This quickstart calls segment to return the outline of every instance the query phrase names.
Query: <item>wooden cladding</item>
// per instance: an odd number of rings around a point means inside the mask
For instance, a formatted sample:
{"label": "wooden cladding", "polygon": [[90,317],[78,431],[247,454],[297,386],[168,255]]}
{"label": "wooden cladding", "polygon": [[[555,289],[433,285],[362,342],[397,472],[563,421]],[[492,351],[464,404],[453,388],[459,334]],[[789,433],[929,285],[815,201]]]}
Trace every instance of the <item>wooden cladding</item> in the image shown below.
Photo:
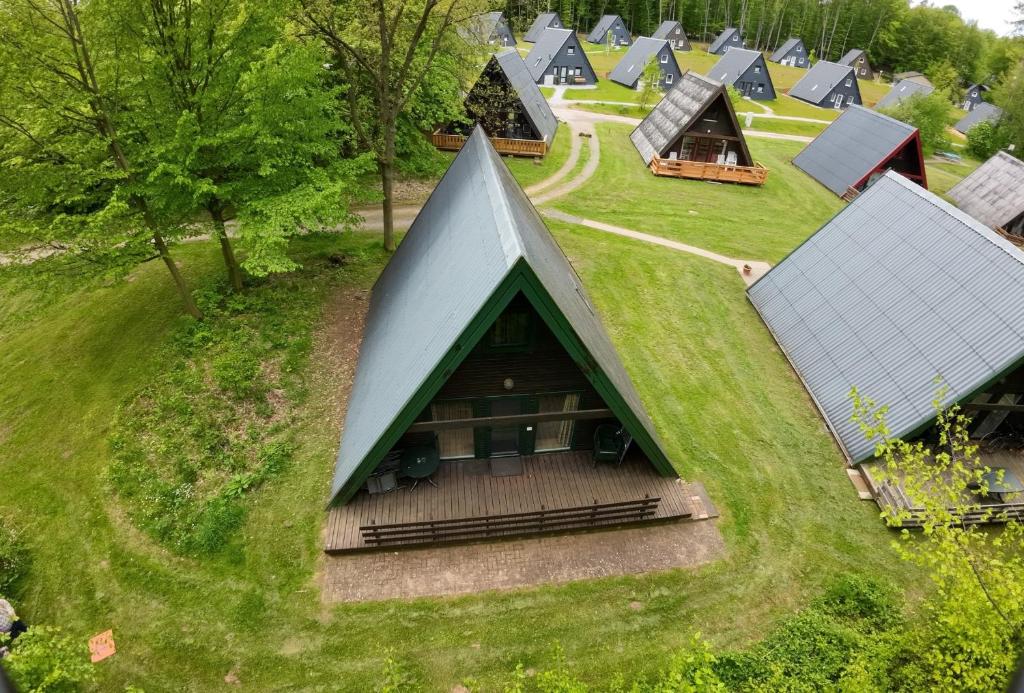
{"label": "wooden cladding", "polygon": [[[531,140],[488,137],[497,152],[504,155],[535,157],[544,157],[547,152],[547,143],[542,140]],[[459,151],[467,140],[466,136],[438,132],[432,133],[431,138],[433,145],[439,150]]]}
{"label": "wooden cladding", "polygon": [[654,157],[651,163],[651,169],[655,175],[661,176],[755,185],[764,185],[769,170],[758,164],[751,167],[668,159]]}
{"label": "wooden cladding", "polygon": [[477,427],[511,426],[556,421],[608,419],[615,417],[610,409],[601,408],[575,411],[541,412],[500,416],[492,416],[445,420],[423,421],[412,424],[408,430],[410,432],[435,431]]}

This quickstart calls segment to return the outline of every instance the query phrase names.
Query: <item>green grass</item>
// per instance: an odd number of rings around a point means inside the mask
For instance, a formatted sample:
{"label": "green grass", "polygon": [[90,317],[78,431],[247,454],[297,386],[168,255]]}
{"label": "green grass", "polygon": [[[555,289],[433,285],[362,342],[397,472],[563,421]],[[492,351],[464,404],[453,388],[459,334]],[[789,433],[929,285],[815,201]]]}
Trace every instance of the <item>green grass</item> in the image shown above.
{"label": "green grass", "polygon": [[[569,156],[572,134],[566,124],[560,123],[550,150],[544,158],[538,161],[531,157],[524,157],[504,156],[503,159],[522,187],[528,187],[554,174],[565,162]],[[449,161],[454,159],[456,152],[441,152]]]}
{"label": "green grass", "polygon": [[[795,98],[780,93],[777,99],[759,102],[771,108],[776,115],[799,117],[827,121],[833,121],[840,115],[841,111],[817,107]],[[739,110],[746,110],[757,113],[757,108],[743,109]]]}
{"label": "green grass", "polygon": [[965,156],[960,162],[950,162],[933,159],[929,159],[926,163],[926,168],[929,190],[935,193],[945,197],[951,188],[981,165],[980,161]]}
{"label": "green grass", "polygon": [[573,108],[590,112],[624,116],[641,119],[651,112],[651,107],[642,107],[638,105],[593,104],[585,103],[574,104]]}
{"label": "green grass", "polygon": [[539,89],[544,97],[549,99],[555,94],[555,88],[551,87],[540,86]]}
{"label": "green grass", "polygon": [[791,164],[791,160],[805,145],[801,143],[749,138],[748,145],[754,158],[770,169],[767,184],[762,188],[655,177],[646,169],[628,138],[630,125],[602,123],[597,126],[601,149],[601,165],[593,178],[570,196],[552,203],[559,209],[584,217],[603,221],[677,240],[738,258],[777,261],[818,228],[841,208],[843,203],[833,194]]}
{"label": "green grass", "polygon": [[585,100],[608,101],[635,103],[639,97],[639,92],[602,77],[599,82],[592,88],[567,88],[563,97],[567,100]]}
{"label": "green grass", "polygon": [[[762,117],[754,117],[749,129],[782,134],[796,135],[810,137],[815,137],[823,131],[828,125],[822,124]],[[740,123],[746,128],[746,116],[739,116]]]}

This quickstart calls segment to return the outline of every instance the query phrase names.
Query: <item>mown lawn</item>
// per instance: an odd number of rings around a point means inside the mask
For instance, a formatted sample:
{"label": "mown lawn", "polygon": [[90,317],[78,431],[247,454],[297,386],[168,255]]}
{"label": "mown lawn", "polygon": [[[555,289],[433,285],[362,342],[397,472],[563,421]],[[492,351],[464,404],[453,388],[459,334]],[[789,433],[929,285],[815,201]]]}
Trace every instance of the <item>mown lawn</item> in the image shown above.
{"label": "mown lawn", "polygon": [[748,138],[748,145],[754,158],[770,169],[767,184],[762,188],[655,177],[645,167],[628,137],[632,128],[627,124],[600,123],[598,127],[601,152],[601,165],[593,178],[570,196],[552,203],[559,209],[583,217],[599,220],[677,240],[738,258],[778,261],[838,211],[844,205],[837,197],[791,164],[791,159],[804,147],[804,143]]}
{"label": "mown lawn", "polygon": [[[503,159],[523,187],[528,187],[547,178],[555,173],[565,162],[570,153],[572,134],[567,125],[563,123],[559,123],[553,143],[547,155],[542,159],[538,160],[531,157],[524,157],[504,156]],[[456,152],[442,152],[449,161],[454,159]]]}
{"label": "mown lawn", "polygon": [[[588,88],[567,88],[563,97],[567,100],[585,100],[608,101],[631,103],[638,102],[639,92],[602,77],[597,84]],[[656,103],[660,98],[660,94],[653,99]]]}
{"label": "mown lawn", "polygon": [[[815,137],[828,126],[824,124],[754,116],[748,129],[775,133]],[[740,124],[746,128],[747,120],[745,116],[739,116]]]}
{"label": "mown lawn", "polygon": [[926,160],[926,167],[929,190],[935,193],[945,197],[950,189],[981,165],[982,162],[969,157],[965,157],[959,162],[950,162],[933,159]]}

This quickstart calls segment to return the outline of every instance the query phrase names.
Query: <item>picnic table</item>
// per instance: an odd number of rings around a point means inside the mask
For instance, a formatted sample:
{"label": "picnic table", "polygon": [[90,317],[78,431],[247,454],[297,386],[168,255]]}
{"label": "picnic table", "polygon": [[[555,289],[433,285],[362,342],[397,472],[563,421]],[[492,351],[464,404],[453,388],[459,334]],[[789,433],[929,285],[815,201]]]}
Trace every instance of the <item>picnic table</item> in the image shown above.
{"label": "picnic table", "polygon": [[984,474],[982,480],[987,486],[988,490],[988,494],[1000,503],[1008,502],[1006,496],[1016,493],[1024,492],[1024,484],[1011,470],[1003,468],[994,468]]}
{"label": "picnic table", "polygon": [[402,454],[400,464],[400,476],[413,479],[413,490],[418,484],[420,480],[425,480],[432,485],[437,486],[430,477],[437,471],[440,462],[438,450],[435,445],[416,445],[405,449]]}

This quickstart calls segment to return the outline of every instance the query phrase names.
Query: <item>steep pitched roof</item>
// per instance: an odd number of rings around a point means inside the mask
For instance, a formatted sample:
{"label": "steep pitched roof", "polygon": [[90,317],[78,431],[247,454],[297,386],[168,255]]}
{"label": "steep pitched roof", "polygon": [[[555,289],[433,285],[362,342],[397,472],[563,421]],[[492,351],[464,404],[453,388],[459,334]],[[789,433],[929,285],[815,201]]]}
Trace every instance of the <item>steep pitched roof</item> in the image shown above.
{"label": "steep pitched roof", "polygon": [[853,66],[856,60],[862,55],[864,55],[865,51],[858,49],[851,49],[837,61],[839,64],[844,65]]}
{"label": "steep pitched roof", "polygon": [[850,187],[859,185],[883,162],[890,157],[918,133],[916,128],[880,113],[855,105],[850,107],[794,158],[794,164],[838,195],[843,196]]}
{"label": "steep pitched roof", "polygon": [[1024,254],[985,226],[924,189],[891,172],[879,180],[748,290],[749,297],[803,382],[851,461],[858,464],[873,457],[873,445],[851,420],[852,407],[848,395],[852,387],[888,408],[887,422],[894,437],[911,436],[934,419],[935,376],[940,376],[949,390],[944,404],[967,400],[994,378],[1006,373],[1024,359],[1024,312],[1020,308],[1020,296],[1024,294]]}
{"label": "steep pitched roof", "polygon": [[658,470],[667,475],[675,474],[641,401],[578,277],[526,196],[479,127],[462,148],[414,222],[373,288],[331,491],[332,503],[344,502],[352,496],[438,390],[511,299],[523,292],[584,371],[592,384]]}
{"label": "steep pitched roof", "polygon": [[[673,20],[664,20],[659,26],[652,35],[651,38],[668,40],[673,38],[671,34],[672,34],[676,27],[682,28],[680,22]],[[683,35],[685,39],[685,33]]]}
{"label": "steep pitched roof", "polygon": [[934,91],[934,87],[909,80],[904,79],[894,85],[890,90],[875,106],[876,109],[881,109],[895,107],[903,101],[910,98],[916,94],[923,96],[927,96]]}
{"label": "steep pitched roof", "polygon": [[[606,35],[616,20],[622,21],[620,15],[606,15],[602,16],[588,36],[587,41],[593,43],[600,43],[604,42]],[[625,22],[622,22],[624,27]]]}
{"label": "steep pitched roof", "polygon": [[557,14],[553,12],[539,13],[529,29],[523,38],[524,41],[534,43],[538,41],[544,30],[550,27],[553,21],[557,21],[561,26],[561,22]]}
{"label": "steep pitched roof", "polygon": [[828,95],[834,87],[848,78],[853,78],[859,96],[859,89],[853,67],[825,61],[818,61],[790,90],[788,95],[819,105]]}
{"label": "steep pitched roof", "polygon": [[459,31],[464,37],[480,43],[487,43],[495,32],[499,22],[502,20],[503,14],[501,11],[493,11],[478,14],[471,17],[464,25],[459,27]]}
{"label": "steep pitched roof", "polygon": [[[731,85],[749,69],[753,63],[763,56],[761,52],[739,48],[730,48],[708,72],[710,77],[726,85]],[[770,77],[765,69],[767,79],[770,81]]]}
{"label": "steep pitched roof", "polygon": [[994,122],[1000,119],[1002,115],[1002,109],[987,102],[984,102],[977,105],[959,121],[954,125],[954,129],[964,134],[968,133],[970,129],[981,122]]}
{"label": "steep pitched roof", "polygon": [[731,38],[733,34],[738,34],[738,30],[732,27],[728,27],[721,33],[709,47],[709,53],[715,53],[725,45]]}
{"label": "steep pitched roof", "polygon": [[[639,37],[629,48],[623,57],[609,75],[609,80],[631,87],[635,86],[638,80],[642,75],[647,63],[660,51],[668,45],[667,40],[644,37]],[[675,62],[675,57],[669,51],[669,59]]]}
{"label": "steep pitched roof", "polygon": [[551,62],[574,32],[568,29],[545,29],[537,40],[526,58],[526,64],[534,80],[538,80],[543,76]]}
{"label": "steep pitched roof", "polygon": [[894,76],[897,82],[907,80],[926,86],[934,86],[923,73],[916,71],[907,71],[909,72],[896,73]]}
{"label": "steep pitched roof", "polygon": [[1024,213],[1024,162],[1003,151],[999,151],[992,157],[951,189],[947,193],[962,210],[992,228],[1004,227]]}
{"label": "steep pitched roof", "polygon": [[779,62],[787,57],[790,52],[799,44],[803,42],[798,38],[794,37],[789,39],[785,42],[771,55],[770,60],[774,62]]}
{"label": "steep pitched roof", "polygon": [[523,105],[526,116],[536,131],[549,143],[553,140],[558,125],[558,121],[523,60],[514,48],[500,52],[493,57],[515,91]]}
{"label": "steep pitched roof", "polygon": [[716,81],[690,71],[685,73],[648,115],[631,133],[630,138],[645,163],[649,165],[655,156],[659,156],[684,132],[690,129],[707,109],[719,98],[723,98],[739,140],[739,144],[747,162],[752,160],[733,108],[724,85]]}

